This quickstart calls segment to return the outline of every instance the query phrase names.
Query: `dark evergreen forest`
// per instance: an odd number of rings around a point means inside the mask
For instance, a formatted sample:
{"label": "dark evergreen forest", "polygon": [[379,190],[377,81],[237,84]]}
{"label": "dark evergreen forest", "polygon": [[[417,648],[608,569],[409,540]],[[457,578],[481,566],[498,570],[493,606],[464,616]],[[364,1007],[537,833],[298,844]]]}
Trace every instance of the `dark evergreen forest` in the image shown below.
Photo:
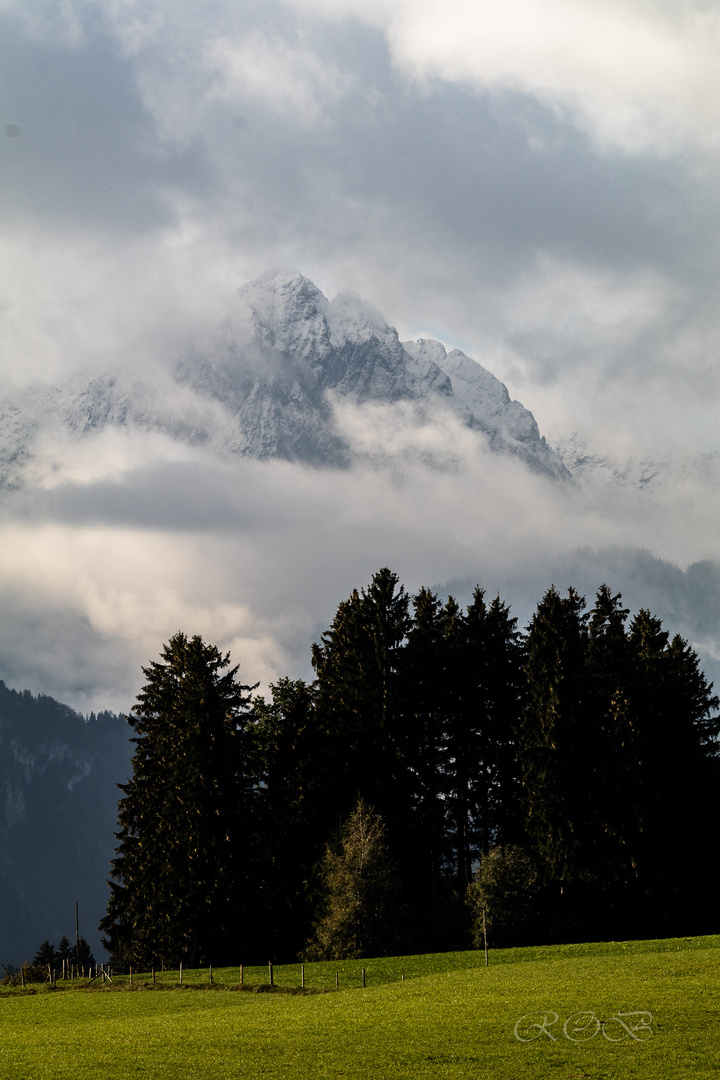
{"label": "dark evergreen forest", "polygon": [[286,961],[299,956],[351,955],[361,941],[376,954],[449,950],[478,944],[478,917],[485,908],[492,944],[617,939],[717,932],[718,926],[718,702],[686,640],[670,636],[647,610],[630,616],[605,584],[590,608],[577,593],[548,589],[524,633],[499,597],[488,599],[479,587],[466,610],[424,588],[411,598],[390,570],[384,569],[340,604],[331,626],[313,648],[314,683],[280,679],[268,700],[257,698],[215,647],[178,633],[144,672],[147,682],[130,721],[136,732],[133,778],[123,788],[111,901],[101,928],[116,961],[133,965]]}

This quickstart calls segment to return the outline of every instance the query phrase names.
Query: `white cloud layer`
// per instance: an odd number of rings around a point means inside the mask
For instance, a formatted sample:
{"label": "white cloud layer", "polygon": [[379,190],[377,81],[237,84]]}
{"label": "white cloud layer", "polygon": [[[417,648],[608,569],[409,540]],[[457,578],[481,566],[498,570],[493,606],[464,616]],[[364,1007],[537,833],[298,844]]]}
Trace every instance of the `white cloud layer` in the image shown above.
{"label": "white cloud layer", "polygon": [[329,69],[310,49],[256,30],[245,35],[238,42],[226,37],[212,38],[204,47],[204,59],[207,66],[217,76],[207,99],[231,100],[257,97],[277,112],[296,116],[301,122],[309,125],[320,120],[325,102],[339,94],[340,77],[338,71]]}
{"label": "white cloud layer", "polygon": [[716,6],[684,0],[673,4],[616,0],[483,0],[389,0],[380,4],[356,0],[295,0],[296,5],[337,17],[350,14],[383,28],[396,66],[419,80],[436,77],[453,82],[465,82],[480,90],[517,90],[527,93],[568,114],[601,145],[632,154],[642,152],[672,153],[689,141],[717,147],[720,119],[720,78],[717,61],[720,38],[720,13]]}
{"label": "white cloud layer", "polygon": [[[410,589],[450,581],[478,582],[492,592],[501,588],[524,621],[548,584],[598,587],[607,562],[602,550],[648,548],[671,567],[712,559],[720,523],[719,505],[701,501],[692,477],[671,477],[652,494],[626,489],[604,493],[560,486],[527,472],[519,462],[496,455],[449,414],[424,427],[401,405],[345,408],[346,428],[365,461],[349,472],[317,470],[285,463],[243,461],[221,464],[202,451],[177,450],[171,442],[143,432],[104,432],[55,456],[51,482],[4,496],[0,528],[3,561],[0,582],[6,616],[0,634],[3,674],[14,685],[34,684],[81,708],[127,708],[139,686],[140,666],[156,656],[162,642],[182,628],[230,649],[246,680],[266,684],[282,675],[309,676],[309,645],[329,622],[338,603],[383,565],[392,566]],[[92,675],[78,657],[68,663],[69,640],[80,653],[91,641]],[[720,607],[703,634],[708,649],[717,648]],[[673,628],[697,635],[702,629],[684,612]],[[613,588],[633,578],[621,562]],[[47,648],[47,634],[58,641],[58,648]],[[42,632],[35,622],[42,610]]]}

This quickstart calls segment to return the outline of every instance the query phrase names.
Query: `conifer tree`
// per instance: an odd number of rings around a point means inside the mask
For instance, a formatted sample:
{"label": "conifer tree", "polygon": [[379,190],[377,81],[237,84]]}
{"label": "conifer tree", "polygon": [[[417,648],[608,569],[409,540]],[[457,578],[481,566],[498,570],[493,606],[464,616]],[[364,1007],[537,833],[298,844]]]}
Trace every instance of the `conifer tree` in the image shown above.
{"label": "conifer tree", "polygon": [[68,963],[75,962],[76,956],[76,949],[71,944],[67,936],[63,936],[60,940],[57,951],[57,959],[61,964],[64,960]]}
{"label": "conifer tree", "polygon": [[402,754],[409,779],[409,807],[412,818],[407,844],[412,853],[410,862],[415,871],[410,889],[421,892],[430,908],[434,907],[445,893],[444,876],[451,857],[446,831],[447,714],[452,692],[446,635],[447,615],[436,594],[423,587],[413,599],[413,617],[401,663],[401,730]]}
{"label": "conifer tree", "polygon": [[32,961],[33,966],[37,967],[44,970],[50,965],[57,963],[58,955],[54,946],[47,938],[41,944]]}
{"label": "conifer tree", "polygon": [[679,919],[699,930],[713,925],[713,912],[718,901],[717,887],[711,889],[706,867],[716,859],[718,827],[717,787],[718,771],[719,700],[699,668],[697,655],[680,636],[670,639],[660,622],[646,610],[641,610],[630,625],[629,641],[633,662],[633,729],[630,749],[633,759],[633,781],[628,791],[627,809],[634,826],[631,843],[637,868],[637,903],[646,909],[651,899],[657,934],[669,932]]}
{"label": "conifer tree", "polygon": [[77,945],[77,949],[73,951],[71,958],[71,963],[76,961],[76,957],[81,969],[87,976],[96,963],[95,958],[86,939],[81,936],[78,940]]}
{"label": "conifer tree", "polygon": [[510,616],[508,607],[496,596],[490,604],[486,604],[483,590],[478,587],[463,619],[455,677],[459,687],[460,707],[465,733],[465,767],[469,821],[467,862],[464,879],[467,884],[471,867],[481,854],[503,842],[507,843],[520,830],[519,799],[519,780],[515,762],[517,736],[524,691],[523,650],[516,619]]}
{"label": "conifer tree", "polygon": [[637,778],[634,774],[633,758],[630,748],[634,739],[633,663],[625,625],[629,611],[622,606],[620,594],[614,595],[604,583],[598,591],[589,619],[585,671],[585,728],[589,751],[584,779],[587,791],[586,821],[582,835],[584,876],[588,886],[584,900],[587,924],[595,935],[623,934],[622,924],[632,906],[638,867],[630,840],[633,830],[632,816],[629,812],[629,797]]}
{"label": "conifer tree", "polygon": [[360,797],[375,806],[389,820],[396,821],[407,792],[399,729],[401,648],[409,628],[409,599],[394,573],[385,567],[374,575],[369,587],[340,604],[331,628],[313,648],[313,663],[316,673],[316,709],[332,761],[335,789],[327,809],[329,817],[335,816],[334,828],[341,823]]}
{"label": "conifer tree", "polygon": [[120,789],[118,849],[113,863],[109,911],[99,926],[106,936],[104,943],[116,960],[136,965],[219,962],[238,958],[239,948],[248,946],[249,930],[243,924],[252,865],[252,794],[248,777],[248,749],[249,689],[236,681],[237,667],[225,672],[230,659],[197,636],[190,638],[179,632],[162,648],[162,660],[143,669],[147,681],[128,720],[136,732],[132,779]]}
{"label": "conifer tree", "polygon": [[571,588],[565,599],[551,586],[540,603],[529,627],[526,662],[527,696],[522,718],[519,749],[528,833],[546,885],[554,884],[561,896],[582,877],[582,863],[585,853],[584,840],[590,814],[587,798],[587,774],[592,765],[594,736],[587,723],[587,688],[585,662],[587,635],[584,599]]}
{"label": "conifer tree", "polygon": [[581,599],[571,590],[565,600],[552,588],[540,604],[528,633],[528,700],[524,711],[519,749],[531,853],[547,888],[558,934],[608,936],[675,932],[679,926],[710,927],[717,896],[709,887],[707,864],[717,846],[718,813],[715,792],[718,779],[718,700],[699,668],[696,653],[678,636],[670,644],[659,620],[642,609],[625,630],[628,612],[605,585],[600,588],[588,623]]}
{"label": "conifer tree", "polygon": [[293,955],[309,934],[317,899],[316,864],[321,861],[328,833],[328,824],[323,812],[324,792],[333,781],[326,744],[318,727],[313,690],[302,681],[283,678],[270,687],[272,697],[269,701],[259,698],[254,701],[253,741],[260,784],[257,793],[258,833],[263,853],[257,889],[263,910],[263,938],[268,958]]}

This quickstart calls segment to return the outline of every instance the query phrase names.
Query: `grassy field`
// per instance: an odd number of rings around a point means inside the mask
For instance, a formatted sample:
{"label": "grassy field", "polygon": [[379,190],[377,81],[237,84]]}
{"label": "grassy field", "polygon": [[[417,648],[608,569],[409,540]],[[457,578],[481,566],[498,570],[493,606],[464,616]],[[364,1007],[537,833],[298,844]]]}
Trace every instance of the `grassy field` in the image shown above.
{"label": "grassy field", "polygon": [[[244,992],[239,992],[240,969],[215,970],[211,989],[208,970],[184,972],[182,988],[175,972],[161,974],[154,985],[148,977],[134,975],[132,993],[126,980],[116,978],[111,986],[58,983],[58,989],[0,991],[0,1077],[4,1080],[50,1080],[85,1077],[221,1080],[243,1076],[269,1078],[471,1078],[479,1080],[677,1080],[720,1077],[720,936],[662,941],[564,946],[491,952],[489,969],[481,953],[472,952],[305,965],[306,994],[300,993],[300,965],[274,968],[274,991],[269,991],[267,968],[244,968]],[[361,985],[361,967],[366,966],[366,988]],[[624,1012],[648,1015],[614,1019]],[[340,992],[334,991],[338,971]]]}

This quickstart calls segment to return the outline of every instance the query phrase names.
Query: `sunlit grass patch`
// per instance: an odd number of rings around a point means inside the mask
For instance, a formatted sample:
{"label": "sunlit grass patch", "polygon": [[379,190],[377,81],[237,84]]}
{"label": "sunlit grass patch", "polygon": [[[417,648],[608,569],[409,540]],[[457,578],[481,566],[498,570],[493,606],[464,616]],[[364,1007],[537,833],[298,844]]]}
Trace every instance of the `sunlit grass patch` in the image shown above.
{"label": "sunlit grass patch", "polygon": [[[305,965],[306,989],[326,989],[329,993],[291,994],[282,989],[300,989],[300,964],[274,967],[275,992],[238,992],[240,968],[214,969],[211,992],[208,969],[184,972],[181,988],[178,972],[156,973],[155,991],[147,975],[133,975],[133,993],[71,989],[27,995],[11,992],[0,995],[0,1077],[4,1080],[57,1080],[73,1077],[147,1078],[304,1077],[461,1078],[465,1080],[610,1080],[714,1078],[720,1074],[720,938],[556,947],[495,952],[487,969],[483,954],[475,952]],[[599,1029],[589,1041],[574,1041],[562,1032],[566,1020],[583,1011],[600,1021],[637,1010],[651,1013],[650,1037],[612,1042]],[[515,1027],[522,1016],[540,1014],[559,1017],[531,1042],[518,1041]],[[243,968],[245,987],[267,987],[268,967]],[[366,989],[360,988],[362,966],[366,968]],[[340,993],[334,993],[335,971],[339,973]],[[130,983],[116,977],[115,990]],[[609,1034],[623,1034],[616,1022]]]}

